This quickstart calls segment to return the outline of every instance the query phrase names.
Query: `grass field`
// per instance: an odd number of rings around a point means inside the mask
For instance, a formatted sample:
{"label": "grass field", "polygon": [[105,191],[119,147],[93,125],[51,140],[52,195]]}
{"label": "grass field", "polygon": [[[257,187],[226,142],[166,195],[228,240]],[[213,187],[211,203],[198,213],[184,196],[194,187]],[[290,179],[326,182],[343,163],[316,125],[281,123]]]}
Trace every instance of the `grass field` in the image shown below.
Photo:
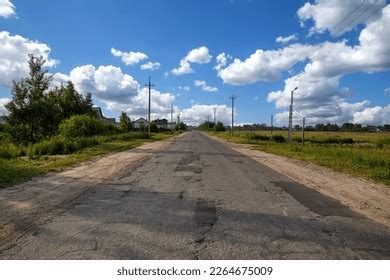
{"label": "grass field", "polygon": [[[298,159],[325,166],[337,171],[348,173],[355,176],[364,178],[390,186],[390,133],[366,133],[344,132],[305,132],[305,145],[301,145],[301,132],[294,132],[293,137],[294,141],[290,144],[286,143],[277,143],[271,139],[267,140],[271,135],[270,132],[235,132],[234,136],[227,132],[210,132],[211,134],[236,143],[254,144],[255,149],[266,152]],[[274,131],[273,135],[282,135],[287,139],[287,131]]]}
{"label": "grass field", "polygon": [[175,134],[167,133],[152,134],[150,139],[115,140],[97,144],[68,155],[62,155],[46,156],[30,157],[26,156],[7,159],[0,158],[0,187],[6,187],[13,184],[18,183],[30,178],[47,172],[63,170],[65,168],[90,159],[96,156],[108,154],[114,152],[118,152],[133,148],[147,142],[151,142],[164,139],[172,136]]}

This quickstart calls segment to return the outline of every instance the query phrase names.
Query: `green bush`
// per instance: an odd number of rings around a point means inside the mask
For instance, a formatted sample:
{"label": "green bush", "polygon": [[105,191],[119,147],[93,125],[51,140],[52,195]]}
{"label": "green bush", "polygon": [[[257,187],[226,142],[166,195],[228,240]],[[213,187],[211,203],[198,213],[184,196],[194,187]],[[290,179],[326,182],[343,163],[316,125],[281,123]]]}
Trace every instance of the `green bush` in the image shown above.
{"label": "green bush", "polygon": [[257,134],[252,134],[251,137],[252,141],[253,140],[269,141],[270,139],[270,137],[265,135]]}
{"label": "green bush", "polygon": [[315,138],[311,138],[307,140],[311,142],[313,143],[324,144],[353,144],[354,142],[355,141],[351,138],[333,137],[328,137],[324,138],[318,139]]}
{"label": "green bush", "polygon": [[5,159],[9,159],[16,158],[21,155],[23,154],[20,148],[17,146],[11,143],[2,143],[0,146],[0,158]]}
{"label": "green bush", "polygon": [[280,143],[285,143],[286,141],[285,137],[281,135],[274,135],[270,138],[275,142]]}
{"label": "green bush", "polygon": [[59,135],[66,137],[84,137],[100,135],[115,134],[119,133],[120,129],[116,126],[86,115],[77,115],[65,120],[60,124],[59,129]]}

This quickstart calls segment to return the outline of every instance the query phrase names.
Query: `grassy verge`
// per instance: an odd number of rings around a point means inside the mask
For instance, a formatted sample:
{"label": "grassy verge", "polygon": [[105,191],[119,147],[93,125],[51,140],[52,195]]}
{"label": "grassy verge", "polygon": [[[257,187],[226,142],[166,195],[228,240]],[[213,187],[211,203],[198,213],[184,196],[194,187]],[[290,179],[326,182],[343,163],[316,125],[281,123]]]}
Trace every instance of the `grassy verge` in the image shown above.
{"label": "grassy verge", "polygon": [[[380,134],[374,133],[343,133],[339,134],[335,133],[320,133],[318,132],[307,135],[307,141],[303,147],[298,141],[291,144],[285,143],[277,143],[273,141],[261,140],[262,137],[252,135],[258,135],[269,136],[269,133],[248,133],[239,132],[232,136],[228,133],[211,133],[211,134],[233,142],[247,144],[254,144],[255,149],[266,152],[283,156],[295,158],[320,165],[356,176],[361,177],[390,186],[390,139],[389,134],[381,133]],[[327,143],[330,138],[342,139],[353,138],[353,143],[346,144],[342,141],[333,141],[339,143]]]}
{"label": "grassy verge", "polygon": [[133,148],[147,142],[151,142],[161,140],[172,136],[176,134],[164,133],[159,133],[157,134],[153,134],[150,139],[138,139],[124,140],[120,137],[116,137],[109,141],[100,143],[68,155],[44,156],[24,157],[20,157],[5,159],[0,158],[0,188],[21,182],[37,175],[52,171],[59,171],[65,168],[90,159],[94,157],[122,151]]}

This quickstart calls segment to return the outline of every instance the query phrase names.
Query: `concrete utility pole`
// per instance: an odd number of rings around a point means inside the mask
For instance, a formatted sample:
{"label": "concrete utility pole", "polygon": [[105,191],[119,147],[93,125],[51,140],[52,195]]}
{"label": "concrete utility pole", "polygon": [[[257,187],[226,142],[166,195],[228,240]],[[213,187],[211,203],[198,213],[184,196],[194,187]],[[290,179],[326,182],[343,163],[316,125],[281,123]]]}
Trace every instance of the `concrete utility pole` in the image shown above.
{"label": "concrete utility pole", "polygon": [[145,86],[148,86],[149,92],[148,109],[148,132],[150,135],[151,119],[151,87],[156,86],[153,84],[151,84],[151,77],[149,77],[149,81],[147,85],[146,83]]}
{"label": "concrete utility pole", "polygon": [[273,133],[273,114],[271,114],[271,136]]}
{"label": "concrete utility pole", "polygon": [[233,136],[234,124],[234,101],[236,98],[236,96],[232,95],[233,96],[230,96],[231,101],[232,99],[232,120],[231,129],[231,133]]}
{"label": "concrete utility pole", "polygon": [[216,108],[214,108],[214,131],[216,131]]}
{"label": "concrete utility pole", "polygon": [[290,144],[292,140],[292,124],[293,108],[293,98],[294,90],[295,92],[298,88],[297,86],[295,89],[291,91],[291,101],[289,111],[289,123],[288,140]]}
{"label": "concrete utility pole", "polygon": [[303,117],[302,126],[302,146],[304,146],[304,142],[305,130],[305,117]]}
{"label": "concrete utility pole", "polygon": [[173,124],[173,112],[174,112],[173,108],[173,104],[172,103],[170,107],[171,121],[171,129],[174,129],[172,128]]}

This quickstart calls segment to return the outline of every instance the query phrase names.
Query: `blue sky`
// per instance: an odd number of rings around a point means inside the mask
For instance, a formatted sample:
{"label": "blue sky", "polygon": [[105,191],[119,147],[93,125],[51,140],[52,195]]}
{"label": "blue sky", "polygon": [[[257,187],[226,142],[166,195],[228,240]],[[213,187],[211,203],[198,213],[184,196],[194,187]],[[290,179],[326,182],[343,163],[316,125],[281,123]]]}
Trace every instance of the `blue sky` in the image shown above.
{"label": "blue sky", "polygon": [[[369,124],[390,122],[390,87],[389,58],[381,54],[390,52],[390,32],[379,28],[389,23],[390,9],[384,0],[368,3],[357,8],[359,1],[257,1],[251,0],[189,1],[169,0],[117,1],[85,0],[51,1],[0,0],[5,5],[12,5],[11,12],[0,12],[0,32],[4,32],[0,42],[0,61],[6,61],[8,65],[16,65],[13,73],[0,80],[0,99],[4,104],[10,96],[10,78],[21,78],[25,73],[25,59],[27,50],[43,54],[52,63],[48,69],[50,73],[62,73],[55,76],[55,81],[59,83],[71,78],[82,93],[91,92],[97,105],[101,106],[107,116],[117,117],[123,109],[133,118],[146,116],[144,84],[151,75],[156,90],[153,94],[155,106],[152,110],[154,117],[169,117],[169,104],[174,103],[176,113],[180,113],[183,120],[194,125],[212,116],[213,108],[217,108],[217,118],[228,124],[230,109],[230,95],[236,95],[237,123],[269,123],[270,115],[274,114],[279,125],[286,125],[287,100],[291,87],[297,86],[295,121],[304,116],[311,122],[342,122],[349,121]],[[137,53],[148,57],[138,61],[133,59],[126,64],[120,55],[114,57],[112,48],[124,54]],[[332,34],[332,28],[350,13],[353,9],[357,9],[346,21],[339,35]],[[159,69],[153,71],[139,69],[147,62],[160,63]],[[171,71],[178,68],[182,59],[191,70],[176,74]],[[226,60],[219,70],[215,69],[217,56],[223,53]],[[358,39],[362,33],[369,34],[379,40]],[[276,42],[278,36],[286,37],[292,36],[290,41]],[[360,18],[347,25],[347,23],[360,14]],[[7,45],[15,48],[12,52],[6,50]],[[379,12],[364,20],[378,8]],[[23,48],[21,44],[31,46]]]}

